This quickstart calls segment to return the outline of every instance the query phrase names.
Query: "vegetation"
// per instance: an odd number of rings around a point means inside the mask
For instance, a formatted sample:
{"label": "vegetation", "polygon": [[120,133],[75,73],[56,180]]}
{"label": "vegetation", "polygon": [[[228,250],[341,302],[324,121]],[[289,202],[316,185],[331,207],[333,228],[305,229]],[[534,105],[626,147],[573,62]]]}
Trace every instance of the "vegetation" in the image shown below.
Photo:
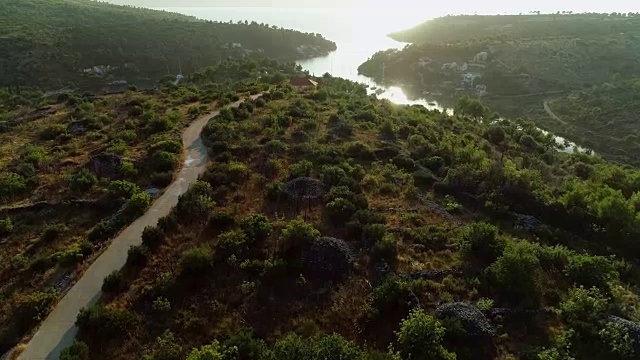
{"label": "vegetation", "polygon": [[[264,96],[259,107],[253,103],[222,113],[219,121],[209,123],[202,134],[215,159],[179,202],[171,214],[143,233],[144,248],[136,251],[145,261],[132,261],[108,282],[112,291],[104,296],[99,306],[81,315],[79,339],[89,345],[90,358],[156,359],[179,358],[259,359],[489,359],[494,358],[555,359],[633,358],[636,354],[632,339],[640,301],[634,284],[640,227],[637,214],[638,172],[585,153],[563,153],[554,139],[529,123],[494,119],[490,110],[470,100],[461,101],[457,115],[449,115],[417,106],[398,106],[367,95],[363,86],[325,75],[317,89],[295,91],[283,83]],[[116,329],[129,335],[103,343],[97,333]],[[431,182],[415,173],[430,174]],[[303,130],[306,141],[296,141]]]}
{"label": "vegetation", "polygon": [[[153,199],[151,195],[167,186],[180,168],[182,151],[181,134],[185,125],[195,117],[206,116],[217,107],[222,106],[239,94],[243,96],[266,89],[274,79],[280,81],[296,71],[295,66],[262,58],[229,60],[193,74],[193,81],[180,84],[163,83],[153,92],[132,90],[122,93],[103,95],[69,93],[65,96],[45,97],[40,91],[21,88],[19,95],[14,87],[0,90],[0,214],[0,297],[6,300],[0,308],[0,353],[13,346],[41,320],[21,323],[14,315],[20,298],[52,287],[60,293],[89,266],[102,247],[125,226],[144,213]],[[163,233],[144,233],[145,246],[131,252],[130,262],[144,265],[147,249],[157,248],[163,241]],[[208,221],[214,203],[210,193],[208,198],[200,198],[188,206],[189,217],[200,212],[203,220]],[[256,238],[264,237],[267,230],[260,218],[247,219],[247,229]],[[127,288],[115,281],[105,284],[105,291],[111,293]],[[193,108],[200,109],[194,116]]]}
{"label": "vegetation", "polygon": [[640,68],[635,59],[640,52],[640,14],[581,14],[560,14],[492,16],[450,16],[428,21],[412,29],[390,35],[395,39],[412,43],[401,50],[389,50],[376,53],[358,69],[361,73],[387,83],[399,83],[405,85],[414,96],[432,98],[451,108],[461,95],[471,95],[502,115],[514,118],[525,116],[544,128],[616,161],[637,165],[635,133],[636,80],[636,75]]}
{"label": "vegetation", "polygon": [[174,74],[180,70],[191,73],[230,57],[238,58],[253,53],[288,61],[300,58],[323,55],[336,49],[335,43],[328,41],[318,34],[308,34],[253,22],[225,23],[206,21],[174,13],[121,6],[87,0],[7,0],[0,5],[0,12],[5,14],[0,50],[4,55],[0,61],[0,85],[13,87],[36,86],[47,88],[75,87],[101,89],[116,81],[124,80],[128,83],[149,87],[167,73],[167,66]]}

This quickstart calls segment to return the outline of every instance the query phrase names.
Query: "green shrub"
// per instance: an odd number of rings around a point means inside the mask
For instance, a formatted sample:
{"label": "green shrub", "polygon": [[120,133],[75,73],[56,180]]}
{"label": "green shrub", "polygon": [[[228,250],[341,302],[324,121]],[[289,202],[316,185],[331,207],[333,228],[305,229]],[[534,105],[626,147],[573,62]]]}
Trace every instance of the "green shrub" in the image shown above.
{"label": "green shrub", "polygon": [[368,145],[360,141],[356,141],[347,145],[346,149],[346,153],[349,157],[362,160],[373,160],[375,157],[374,153]]}
{"label": "green shrub", "polygon": [[231,181],[237,184],[240,184],[247,178],[249,171],[246,165],[243,163],[235,161],[231,161],[227,165],[226,171]]}
{"label": "green shrub", "polygon": [[149,149],[149,153],[152,154],[158,151],[162,151],[174,154],[181,154],[183,149],[182,143],[177,139],[162,139],[156,142],[151,145]]}
{"label": "green shrub", "polygon": [[249,240],[263,241],[270,236],[272,229],[271,224],[269,220],[265,215],[261,214],[256,214],[248,217],[242,221],[240,225],[244,232],[247,236]]}
{"label": "green shrub", "polygon": [[2,219],[0,221],[0,238],[9,236],[13,231],[14,227],[12,222],[10,218],[6,217],[8,218]]}
{"label": "green shrub", "polygon": [[591,287],[596,287],[602,290],[608,290],[610,282],[616,279],[618,274],[612,261],[608,258],[597,256],[577,254],[568,257],[568,263],[564,269],[564,273],[572,283],[590,288]]}
{"label": "green shrub", "polygon": [[290,221],[282,231],[279,240],[279,247],[281,252],[286,252],[292,249],[296,249],[305,243],[317,240],[320,236],[320,232],[312,226],[313,225],[299,219]]}
{"label": "green shrub", "polygon": [[11,259],[10,264],[10,268],[13,270],[20,270],[24,268],[28,263],[29,262],[27,258],[22,254],[15,254]]}
{"label": "green shrub", "polygon": [[328,219],[332,222],[337,225],[343,225],[351,219],[356,210],[356,206],[348,200],[342,198],[338,198],[326,204],[325,209],[325,213]]}
{"label": "green shrub", "polygon": [[141,238],[142,238],[142,244],[150,249],[154,249],[165,240],[165,233],[161,230],[159,226],[148,226],[144,228]]}
{"label": "green shrub", "polygon": [[63,267],[67,267],[75,265],[78,263],[83,261],[85,254],[84,256],[83,250],[80,246],[76,245],[72,245],[72,246],[65,250],[54,254],[53,257],[58,264]]}
{"label": "green shrub", "polygon": [[134,163],[130,161],[126,160],[121,161],[120,174],[125,178],[129,179],[133,178],[138,175],[138,171],[135,167]]}
{"label": "green shrub", "polygon": [[118,270],[116,270],[104,278],[103,284],[101,288],[102,292],[109,293],[113,293],[117,292],[122,288],[123,284],[123,274]]}
{"label": "green shrub", "polygon": [[32,145],[28,145],[23,149],[21,157],[23,161],[31,165],[36,168],[40,168],[44,163],[48,162],[50,158],[49,159],[47,148],[40,146]]}
{"label": "green shrub", "polygon": [[223,230],[223,231],[232,228],[236,223],[236,218],[233,214],[226,212],[214,212],[213,217],[212,215],[210,224],[216,229]]}
{"label": "green shrub", "polygon": [[56,139],[61,136],[67,134],[67,128],[65,125],[61,124],[54,124],[48,126],[39,133],[38,135],[41,140],[52,140]]}
{"label": "green shrub", "polygon": [[79,328],[80,333],[85,334],[89,339],[104,340],[126,335],[128,329],[139,321],[139,316],[135,313],[131,311],[123,309],[117,309],[101,305],[97,305],[89,308],[85,308],[81,310],[77,317],[76,324]]}
{"label": "green shrub", "polygon": [[487,270],[496,287],[504,296],[506,300],[527,305],[532,305],[537,303],[537,297],[539,289],[538,274],[540,263],[537,253],[537,249],[532,245],[524,241],[511,244],[506,248],[502,256],[495,261]]}
{"label": "green shrub", "polygon": [[22,176],[18,174],[9,172],[0,174],[0,198],[7,199],[12,199],[21,196],[26,193],[27,187],[26,182]]}
{"label": "green shrub", "polygon": [[128,148],[128,146],[126,142],[121,139],[114,139],[108,143],[106,149],[105,147],[105,152],[110,153],[116,154],[123,155],[125,154]]}
{"label": "green shrub", "polygon": [[279,140],[272,140],[265,144],[265,148],[269,155],[281,156],[287,152],[288,146],[283,142]]}
{"label": "green shrub", "polygon": [[211,267],[213,253],[210,247],[204,245],[185,250],[181,255],[180,262],[180,266],[183,274],[188,275],[201,275]]}
{"label": "green shrub", "polygon": [[26,329],[34,325],[43,320],[48,314],[58,297],[57,293],[53,291],[45,291],[43,292],[35,292],[18,299],[16,312],[14,315],[20,324]]}
{"label": "green shrub", "polygon": [[128,251],[128,254],[126,262],[127,265],[135,267],[144,265],[146,263],[149,253],[149,249],[144,245],[137,246],[131,246]]}
{"label": "green shrub", "polygon": [[52,224],[47,226],[40,236],[40,240],[44,242],[51,242],[57,239],[64,233],[69,229],[63,224]]}
{"label": "green shrub", "polygon": [[223,250],[227,253],[232,254],[238,254],[246,250],[247,246],[247,237],[244,231],[240,230],[233,230],[222,233],[218,237],[218,247]]}
{"label": "green shrub", "polygon": [[171,171],[167,171],[165,172],[156,172],[152,173],[149,177],[149,181],[154,185],[158,187],[165,187],[169,185],[172,181],[173,179],[173,172]]}
{"label": "green shrub", "polygon": [[285,190],[285,185],[281,182],[278,181],[267,184],[265,191],[267,200],[278,203],[284,202],[287,200],[288,196]]}
{"label": "green shrub", "polygon": [[310,176],[313,168],[313,162],[306,160],[301,161],[291,165],[289,171],[290,175],[288,177],[292,179],[300,177],[306,177]]}
{"label": "green shrub", "polygon": [[165,151],[160,150],[153,153],[151,160],[154,172],[166,172],[173,171],[179,166],[180,160],[179,155]]}
{"label": "green shrub", "polygon": [[334,186],[340,184],[342,179],[348,177],[344,169],[336,166],[326,165],[321,168],[320,173],[321,180],[328,186]]}
{"label": "green shrub", "polygon": [[348,187],[343,185],[333,186],[325,196],[323,200],[328,203],[341,198],[347,200],[352,203],[356,208],[361,209],[365,209],[369,206],[365,195],[361,193],[357,194]]}
{"label": "green shrub", "polygon": [[126,207],[126,211],[130,216],[135,218],[144,214],[146,210],[150,207],[151,203],[151,196],[145,193],[140,192],[133,195],[127,203]]}
{"label": "green shrub", "polygon": [[401,356],[405,359],[420,360],[456,360],[456,355],[448,351],[443,347],[442,343],[445,333],[445,329],[440,322],[431,316],[427,315],[423,310],[416,310],[411,313],[408,318],[402,321],[400,330],[397,334],[398,345]]}
{"label": "green shrub", "polygon": [[229,348],[220,344],[217,340],[214,340],[212,344],[203,346],[198,349],[194,349],[190,352],[186,358],[186,360],[233,360],[237,359],[237,348],[233,347]]}
{"label": "green shrub", "polygon": [[382,241],[387,232],[386,227],[382,224],[369,224],[364,226],[363,231],[363,240],[370,246]]}
{"label": "green shrub", "polygon": [[158,297],[153,301],[152,305],[152,309],[157,312],[169,312],[171,309],[171,305],[170,301],[166,298],[162,297]]}
{"label": "green shrub", "polygon": [[60,355],[59,360],[89,360],[89,348],[85,342],[74,341],[74,343],[66,347],[61,351]]}
{"label": "green shrub", "polygon": [[88,240],[93,243],[104,241],[110,238],[116,234],[117,228],[110,221],[106,220],[102,220],[95,226],[91,229],[87,236]]}
{"label": "green shrub", "polygon": [[312,353],[315,359],[332,360],[337,360],[358,359],[361,355],[361,350],[351,342],[345,339],[340,334],[334,334],[330,335],[322,335],[315,337],[312,341]]}
{"label": "green shrub", "polygon": [[129,199],[136,194],[141,193],[139,186],[131,182],[122,180],[117,180],[110,183],[108,188],[110,196],[119,199]]}
{"label": "green shrub", "polygon": [[384,215],[367,209],[360,209],[352,216],[352,220],[360,223],[364,225],[371,224],[382,224],[386,223],[386,219]]}
{"label": "green shrub", "polygon": [[178,343],[175,337],[171,331],[167,330],[156,339],[153,347],[153,351],[143,356],[142,360],[175,360],[180,359],[182,354],[183,350],[182,346]]}
{"label": "green shrub", "polygon": [[77,171],[68,175],[67,175],[66,179],[69,187],[73,192],[80,193],[85,192],[91,189],[97,182],[96,178],[87,168],[82,168]]}
{"label": "green shrub", "polygon": [[394,268],[397,263],[398,249],[398,245],[395,237],[391,234],[388,233],[384,235],[383,239],[376,242],[373,247],[372,252],[374,258],[384,260],[388,264]]}
{"label": "green shrub", "polygon": [[458,242],[458,246],[462,255],[469,259],[477,259],[489,264],[494,261],[502,254],[505,245],[503,240],[498,235],[498,229],[493,225],[485,223],[474,223],[463,228],[459,236]]}
{"label": "green shrub", "polygon": [[609,299],[603,296],[599,289],[595,288],[588,289],[583,287],[573,287],[568,293],[566,298],[559,306],[559,310],[562,317],[572,328],[581,333],[586,335],[593,334],[602,326],[609,309],[608,303]]}

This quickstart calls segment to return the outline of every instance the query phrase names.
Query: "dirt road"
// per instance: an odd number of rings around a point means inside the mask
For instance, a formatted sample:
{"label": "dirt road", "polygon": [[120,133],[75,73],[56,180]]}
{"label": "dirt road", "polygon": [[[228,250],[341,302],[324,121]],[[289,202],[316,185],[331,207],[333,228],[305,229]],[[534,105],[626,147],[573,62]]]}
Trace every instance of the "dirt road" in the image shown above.
{"label": "dirt road", "polygon": [[[125,229],[114,239],[105,251],[86,271],[78,281],[61,300],[41,325],[36,333],[28,343],[26,349],[19,355],[18,360],[57,360],[62,349],[72,343],[77,332],[77,328],[74,324],[78,313],[81,309],[95,304],[101,296],[101,288],[104,278],[114,271],[122,268],[126,261],[129,248],[141,244],[141,235],[145,227],[156,225],[159,219],[169,214],[173,207],[177,204],[179,196],[186,192],[190,184],[197,180],[200,174],[204,172],[208,159],[207,150],[200,137],[200,133],[211,117],[217,116],[220,111],[214,111],[198,118],[189,125],[183,133],[182,138],[185,155],[183,167],[176,179],[168,186],[163,194],[152,205],[148,211]],[[229,107],[236,107],[240,105],[242,100],[229,105]],[[250,98],[255,99],[261,95],[255,95]]]}

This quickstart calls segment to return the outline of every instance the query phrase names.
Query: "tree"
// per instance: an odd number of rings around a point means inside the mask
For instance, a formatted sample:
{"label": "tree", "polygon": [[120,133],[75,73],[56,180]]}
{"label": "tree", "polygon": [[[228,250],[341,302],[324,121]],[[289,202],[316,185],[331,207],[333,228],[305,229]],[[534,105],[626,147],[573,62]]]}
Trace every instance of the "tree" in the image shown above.
{"label": "tree", "polygon": [[11,199],[23,195],[27,189],[27,187],[24,178],[18,174],[14,173],[2,173],[0,176],[0,198]]}
{"label": "tree", "polygon": [[60,360],[89,360],[89,348],[86,343],[82,342],[75,341],[72,345],[70,345],[62,350],[60,354]]}
{"label": "tree", "polygon": [[186,358],[186,360],[235,360],[237,357],[237,347],[228,347],[221,345],[217,340],[213,340],[212,344],[203,346],[197,349],[193,349]]}
{"label": "tree", "polygon": [[443,347],[442,343],[445,333],[445,328],[438,320],[428,315],[422,310],[415,310],[400,324],[400,330],[397,334],[398,345],[400,353],[404,359],[419,360],[456,360],[456,355],[448,351]]}
{"label": "tree", "polygon": [[8,218],[0,220],[0,238],[5,237],[11,234],[13,230],[14,227],[12,222],[10,218]]}
{"label": "tree", "polygon": [[466,96],[459,99],[454,109],[455,113],[460,115],[469,117],[477,121],[483,119],[490,112],[486,107],[482,105],[480,101],[472,98],[468,96]]}
{"label": "tree", "polygon": [[91,189],[97,182],[96,178],[87,168],[82,168],[74,173],[69,174],[66,178],[70,189],[74,192],[80,193],[85,192]]}
{"label": "tree", "polygon": [[180,264],[183,274],[188,275],[202,275],[202,273],[210,268],[213,254],[212,250],[208,246],[202,245],[204,246],[194,247],[183,252],[180,259]]}
{"label": "tree", "polygon": [[478,223],[472,223],[461,230],[458,241],[458,246],[462,255],[467,258],[479,260],[483,262],[490,263],[496,260],[503,252],[505,244],[498,234],[498,229],[493,225],[483,222]]}
{"label": "tree", "polygon": [[536,248],[532,244],[522,241],[511,244],[507,246],[502,256],[495,261],[487,270],[492,280],[496,286],[504,296],[506,300],[521,304],[532,305],[537,303],[537,297],[539,288],[538,281],[538,273],[540,265]]}
{"label": "tree", "polygon": [[305,243],[317,240],[320,236],[320,232],[311,225],[303,220],[291,220],[283,230],[279,239],[279,247],[280,251],[285,252],[299,247]]}

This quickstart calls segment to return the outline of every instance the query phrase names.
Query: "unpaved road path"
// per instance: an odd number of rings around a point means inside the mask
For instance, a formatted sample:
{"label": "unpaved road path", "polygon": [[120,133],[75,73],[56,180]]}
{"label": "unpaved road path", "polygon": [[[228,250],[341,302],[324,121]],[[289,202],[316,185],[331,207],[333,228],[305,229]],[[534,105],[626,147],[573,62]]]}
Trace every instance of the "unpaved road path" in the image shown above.
{"label": "unpaved road path", "polygon": [[[182,138],[185,155],[183,166],[178,176],[166,189],[162,196],[157,199],[146,213],[122,231],[86,271],[78,281],[61,300],[41,325],[35,334],[28,343],[26,349],[19,355],[18,360],[58,360],[60,351],[74,341],[77,331],[75,324],[76,318],[81,309],[96,304],[101,295],[101,289],[104,278],[114,271],[122,268],[126,261],[129,248],[141,244],[141,236],[144,228],[148,226],[155,226],[159,219],[167,215],[177,204],[179,196],[186,192],[190,184],[197,180],[200,174],[204,172],[208,159],[207,150],[200,137],[201,131],[210,119],[218,115],[220,111],[215,111],[200,117],[191,123],[182,134]],[[244,100],[229,104],[229,107],[238,107]],[[262,94],[249,97],[254,100]]]}
{"label": "unpaved road path", "polygon": [[557,121],[566,126],[569,126],[569,124],[563,120],[553,112],[549,105],[549,100],[544,100],[543,104],[544,108],[544,109],[550,117]]}

